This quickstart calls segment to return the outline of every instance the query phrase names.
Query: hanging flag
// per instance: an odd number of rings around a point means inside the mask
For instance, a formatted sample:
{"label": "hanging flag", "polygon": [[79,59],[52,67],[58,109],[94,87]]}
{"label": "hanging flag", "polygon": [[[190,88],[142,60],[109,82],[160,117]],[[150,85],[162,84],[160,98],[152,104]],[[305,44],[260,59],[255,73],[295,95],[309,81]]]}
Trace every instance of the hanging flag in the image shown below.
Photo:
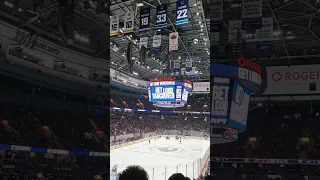
{"label": "hanging flag", "polygon": [[117,15],[115,16],[111,16],[110,27],[110,36],[114,36],[118,35],[119,25],[119,16]]}
{"label": "hanging flag", "polygon": [[229,23],[229,41],[232,42],[237,42],[242,40],[243,36],[242,24],[242,20],[230,20]]}
{"label": "hanging flag", "polygon": [[192,62],[193,62],[191,58],[187,58],[186,60],[185,69],[186,67],[186,72],[191,72],[192,70]]}
{"label": "hanging flag", "polygon": [[149,31],[150,27],[150,8],[144,8],[146,9],[141,9],[140,12],[140,27],[139,32],[144,32]]}
{"label": "hanging flag", "polygon": [[164,5],[161,5],[157,7],[156,16],[156,23],[155,28],[158,29],[162,29],[167,28],[167,4],[162,4]]}
{"label": "hanging flag", "polygon": [[242,18],[245,19],[259,18],[262,17],[262,0],[242,0]]}
{"label": "hanging flag", "polygon": [[257,29],[256,32],[256,40],[261,41],[272,41],[273,39],[273,17],[268,17],[266,18],[262,18],[262,27],[261,29]]}
{"label": "hanging flag", "polygon": [[161,35],[156,35],[154,36],[153,37],[153,51],[159,51],[160,50],[161,42]]}
{"label": "hanging flag", "polygon": [[178,0],[176,3],[176,26],[187,26],[188,24],[188,0]]}
{"label": "hanging flag", "polygon": [[147,47],[148,41],[148,37],[142,37],[144,38],[140,38],[139,49],[140,47],[140,50],[143,45],[146,49]]}
{"label": "hanging flag", "polygon": [[134,26],[134,12],[128,12],[125,14],[124,25],[124,33],[129,33],[133,32]]}
{"label": "hanging flag", "polygon": [[172,32],[174,33],[170,33],[169,36],[169,51],[179,50],[178,49],[178,38],[179,40],[178,35],[179,37],[178,32]]}
{"label": "hanging flag", "polygon": [[210,21],[222,21],[223,19],[223,0],[211,0],[210,3],[211,3],[211,7],[212,9],[210,10],[211,14]]}

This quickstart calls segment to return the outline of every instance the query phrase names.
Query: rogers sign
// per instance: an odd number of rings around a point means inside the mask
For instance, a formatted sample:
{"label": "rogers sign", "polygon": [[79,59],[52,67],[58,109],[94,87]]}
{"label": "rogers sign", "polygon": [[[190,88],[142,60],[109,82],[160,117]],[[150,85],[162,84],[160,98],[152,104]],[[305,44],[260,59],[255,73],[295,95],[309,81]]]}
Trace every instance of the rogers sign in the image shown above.
{"label": "rogers sign", "polygon": [[241,57],[239,58],[238,58],[236,62],[239,67],[248,69],[256,72],[261,75],[261,68],[259,64],[258,66],[258,64],[251,61],[244,59],[246,58]]}
{"label": "rogers sign", "polygon": [[266,67],[267,75],[267,87],[264,93],[266,95],[277,95],[282,94],[286,95],[295,94],[320,94],[320,65],[294,65],[292,66],[276,66]]}
{"label": "rogers sign", "polygon": [[210,82],[193,82],[193,92],[210,92]]}
{"label": "rogers sign", "polygon": [[320,78],[320,71],[313,71],[311,72],[274,72],[272,75],[272,80],[276,82],[283,80],[288,81],[308,80],[319,80]]}

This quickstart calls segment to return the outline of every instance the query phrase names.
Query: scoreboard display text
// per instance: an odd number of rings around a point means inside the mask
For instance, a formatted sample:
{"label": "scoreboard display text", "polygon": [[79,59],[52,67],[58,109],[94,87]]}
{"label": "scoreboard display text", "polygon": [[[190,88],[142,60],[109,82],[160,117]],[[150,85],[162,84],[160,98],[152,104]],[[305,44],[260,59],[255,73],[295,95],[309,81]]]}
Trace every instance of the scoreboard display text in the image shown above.
{"label": "scoreboard display text", "polygon": [[165,101],[175,101],[175,97],[176,87],[174,86],[153,86],[152,85],[150,94],[151,96],[151,100],[152,102]]}

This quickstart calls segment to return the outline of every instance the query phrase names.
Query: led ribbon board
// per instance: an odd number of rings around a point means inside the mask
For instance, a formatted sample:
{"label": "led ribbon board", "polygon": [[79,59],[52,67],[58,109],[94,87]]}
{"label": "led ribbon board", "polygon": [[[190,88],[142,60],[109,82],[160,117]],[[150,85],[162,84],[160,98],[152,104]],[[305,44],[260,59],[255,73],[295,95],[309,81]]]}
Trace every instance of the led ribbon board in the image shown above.
{"label": "led ribbon board", "polygon": [[[243,58],[239,58],[237,62],[237,66],[231,66],[219,64],[212,64],[210,68],[211,74],[211,91],[212,97],[210,117],[211,119],[210,126],[215,131],[211,131],[211,138],[212,144],[216,144],[216,128],[221,128],[223,129],[230,128],[240,133],[245,131],[246,129],[247,118],[249,106],[249,100],[251,92],[258,92],[261,88],[264,82],[261,77],[261,70],[260,66],[256,64],[246,60]],[[231,141],[229,137],[225,142],[223,142],[220,137],[219,142],[226,143]],[[236,138],[231,138],[231,140],[236,140]]]}
{"label": "led ribbon board", "polygon": [[190,81],[183,81],[185,82],[175,81],[171,78],[167,79],[159,79],[161,78],[153,80],[147,85],[148,89],[149,101],[154,103],[154,106],[160,107],[173,108],[178,107],[182,107],[187,103],[188,97],[189,92],[192,90],[192,86]]}

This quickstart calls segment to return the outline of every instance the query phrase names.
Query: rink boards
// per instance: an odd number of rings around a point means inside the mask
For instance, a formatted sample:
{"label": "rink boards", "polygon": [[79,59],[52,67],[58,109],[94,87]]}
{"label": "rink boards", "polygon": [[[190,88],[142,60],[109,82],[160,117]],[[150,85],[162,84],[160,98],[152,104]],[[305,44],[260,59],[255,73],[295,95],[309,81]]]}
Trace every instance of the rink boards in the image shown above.
{"label": "rink boards", "polygon": [[[154,137],[150,137],[138,140],[124,143],[119,144],[111,146],[110,149],[110,151],[120,148],[125,147],[132,145],[134,145],[140,143],[149,141],[150,138],[153,139],[154,139],[159,136],[152,136]],[[210,142],[210,139],[208,138],[199,137],[191,136],[185,136],[185,140],[202,140]],[[177,136],[169,135],[161,135],[162,138],[166,137],[170,137],[171,140],[175,140],[175,137]]]}

